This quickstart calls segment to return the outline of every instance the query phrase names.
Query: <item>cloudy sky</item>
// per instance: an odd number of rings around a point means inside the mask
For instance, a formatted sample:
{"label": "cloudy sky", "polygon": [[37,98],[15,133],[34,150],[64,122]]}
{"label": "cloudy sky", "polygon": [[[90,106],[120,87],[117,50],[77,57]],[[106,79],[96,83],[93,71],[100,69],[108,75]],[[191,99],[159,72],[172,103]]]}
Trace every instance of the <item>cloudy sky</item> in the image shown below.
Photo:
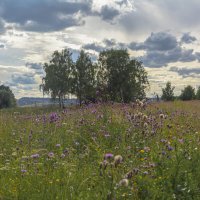
{"label": "cloudy sky", "polygon": [[17,98],[24,96],[43,96],[39,89],[39,85],[43,76],[42,64],[49,60],[54,50],[60,50],[64,48],[70,48],[74,53],[75,58],[81,48],[86,50],[93,57],[97,56],[99,51],[110,48],[127,48],[131,56],[142,61],[148,73],[151,87],[147,94],[161,93],[161,88],[164,87],[167,81],[171,81],[176,87],[176,94],[179,94],[182,88],[189,84],[195,87],[200,86],[200,34],[200,25],[199,21],[200,5],[200,0],[0,0],[0,84],[4,84],[10,86]]}

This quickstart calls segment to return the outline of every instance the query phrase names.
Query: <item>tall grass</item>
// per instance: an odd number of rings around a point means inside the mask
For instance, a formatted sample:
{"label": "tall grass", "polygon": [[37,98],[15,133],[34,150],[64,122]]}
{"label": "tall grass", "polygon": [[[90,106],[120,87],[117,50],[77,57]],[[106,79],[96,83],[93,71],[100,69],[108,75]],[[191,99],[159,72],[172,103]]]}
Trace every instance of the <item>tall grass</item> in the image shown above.
{"label": "tall grass", "polygon": [[70,199],[101,199],[116,200],[135,199],[200,199],[200,130],[199,115],[200,104],[197,100],[193,102],[180,102],[164,103],[147,105],[141,102],[134,104],[107,104],[91,105],[80,108],[73,107],[62,110],[55,108],[21,108],[0,111],[0,199]]}

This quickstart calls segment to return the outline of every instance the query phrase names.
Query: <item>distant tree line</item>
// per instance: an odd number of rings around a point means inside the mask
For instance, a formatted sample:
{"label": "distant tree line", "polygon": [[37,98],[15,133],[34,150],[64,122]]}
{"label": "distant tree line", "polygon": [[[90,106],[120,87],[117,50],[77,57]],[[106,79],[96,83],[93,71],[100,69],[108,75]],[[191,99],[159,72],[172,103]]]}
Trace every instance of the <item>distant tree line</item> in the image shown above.
{"label": "distant tree line", "polygon": [[135,59],[131,59],[126,49],[115,50],[113,49],[100,52],[99,56],[96,62],[92,61],[91,57],[85,51],[81,50],[77,60],[73,62],[72,53],[69,49],[65,49],[60,52],[56,50],[52,55],[51,59],[48,63],[44,63],[43,68],[45,72],[45,77],[43,78],[43,82],[40,86],[41,90],[46,94],[50,94],[53,99],[58,98],[60,106],[64,106],[63,100],[69,95],[75,95],[79,101],[80,105],[84,102],[90,101],[94,102],[98,100],[103,101],[111,101],[127,103],[136,99],[143,99],[145,96],[145,90],[149,85],[146,72],[141,62],[140,62]]}
{"label": "distant tree line", "polygon": [[8,86],[1,85],[0,88],[0,109],[5,108],[13,107],[16,106],[16,100],[14,96],[14,95]]}
{"label": "distant tree line", "polygon": [[194,88],[190,85],[186,86],[181,92],[180,96],[176,97],[175,98],[174,91],[175,87],[171,85],[171,82],[167,82],[165,88],[162,88],[162,94],[161,98],[166,101],[172,101],[176,99],[185,100],[196,100],[194,99],[200,100],[200,85],[198,88],[195,94],[195,88]]}

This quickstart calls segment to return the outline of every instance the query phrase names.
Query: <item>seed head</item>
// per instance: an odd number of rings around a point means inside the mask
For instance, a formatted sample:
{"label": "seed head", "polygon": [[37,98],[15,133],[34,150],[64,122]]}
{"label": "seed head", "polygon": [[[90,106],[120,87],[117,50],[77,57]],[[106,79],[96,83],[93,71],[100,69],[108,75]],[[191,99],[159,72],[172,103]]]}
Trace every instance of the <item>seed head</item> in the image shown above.
{"label": "seed head", "polygon": [[115,166],[116,166],[121,163],[122,163],[123,159],[124,158],[120,155],[116,155],[114,158],[114,162]]}
{"label": "seed head", "polygon": [[127,187],[129,183],[129,180],[125,178],[121,180],[120,180],[119,184],[120,186],[124,186]]}

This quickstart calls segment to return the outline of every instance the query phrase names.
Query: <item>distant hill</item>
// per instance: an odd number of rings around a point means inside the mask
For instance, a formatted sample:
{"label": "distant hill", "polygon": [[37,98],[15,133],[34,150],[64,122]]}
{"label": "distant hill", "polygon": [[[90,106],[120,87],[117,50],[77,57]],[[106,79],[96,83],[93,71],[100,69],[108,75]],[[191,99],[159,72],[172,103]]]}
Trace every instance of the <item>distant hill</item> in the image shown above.
{"label": "distant hill", "polygon": [[[37,98],[31,97],[23,97],[17,100],[17,105],[20,106],[38,106],[49,105],[58,104],[58,100],[54,101],[50,98],[39,98],[35,97]],[[64,101],[65,105],[77,104],[77,100],[75,99],[67,99]]]}

